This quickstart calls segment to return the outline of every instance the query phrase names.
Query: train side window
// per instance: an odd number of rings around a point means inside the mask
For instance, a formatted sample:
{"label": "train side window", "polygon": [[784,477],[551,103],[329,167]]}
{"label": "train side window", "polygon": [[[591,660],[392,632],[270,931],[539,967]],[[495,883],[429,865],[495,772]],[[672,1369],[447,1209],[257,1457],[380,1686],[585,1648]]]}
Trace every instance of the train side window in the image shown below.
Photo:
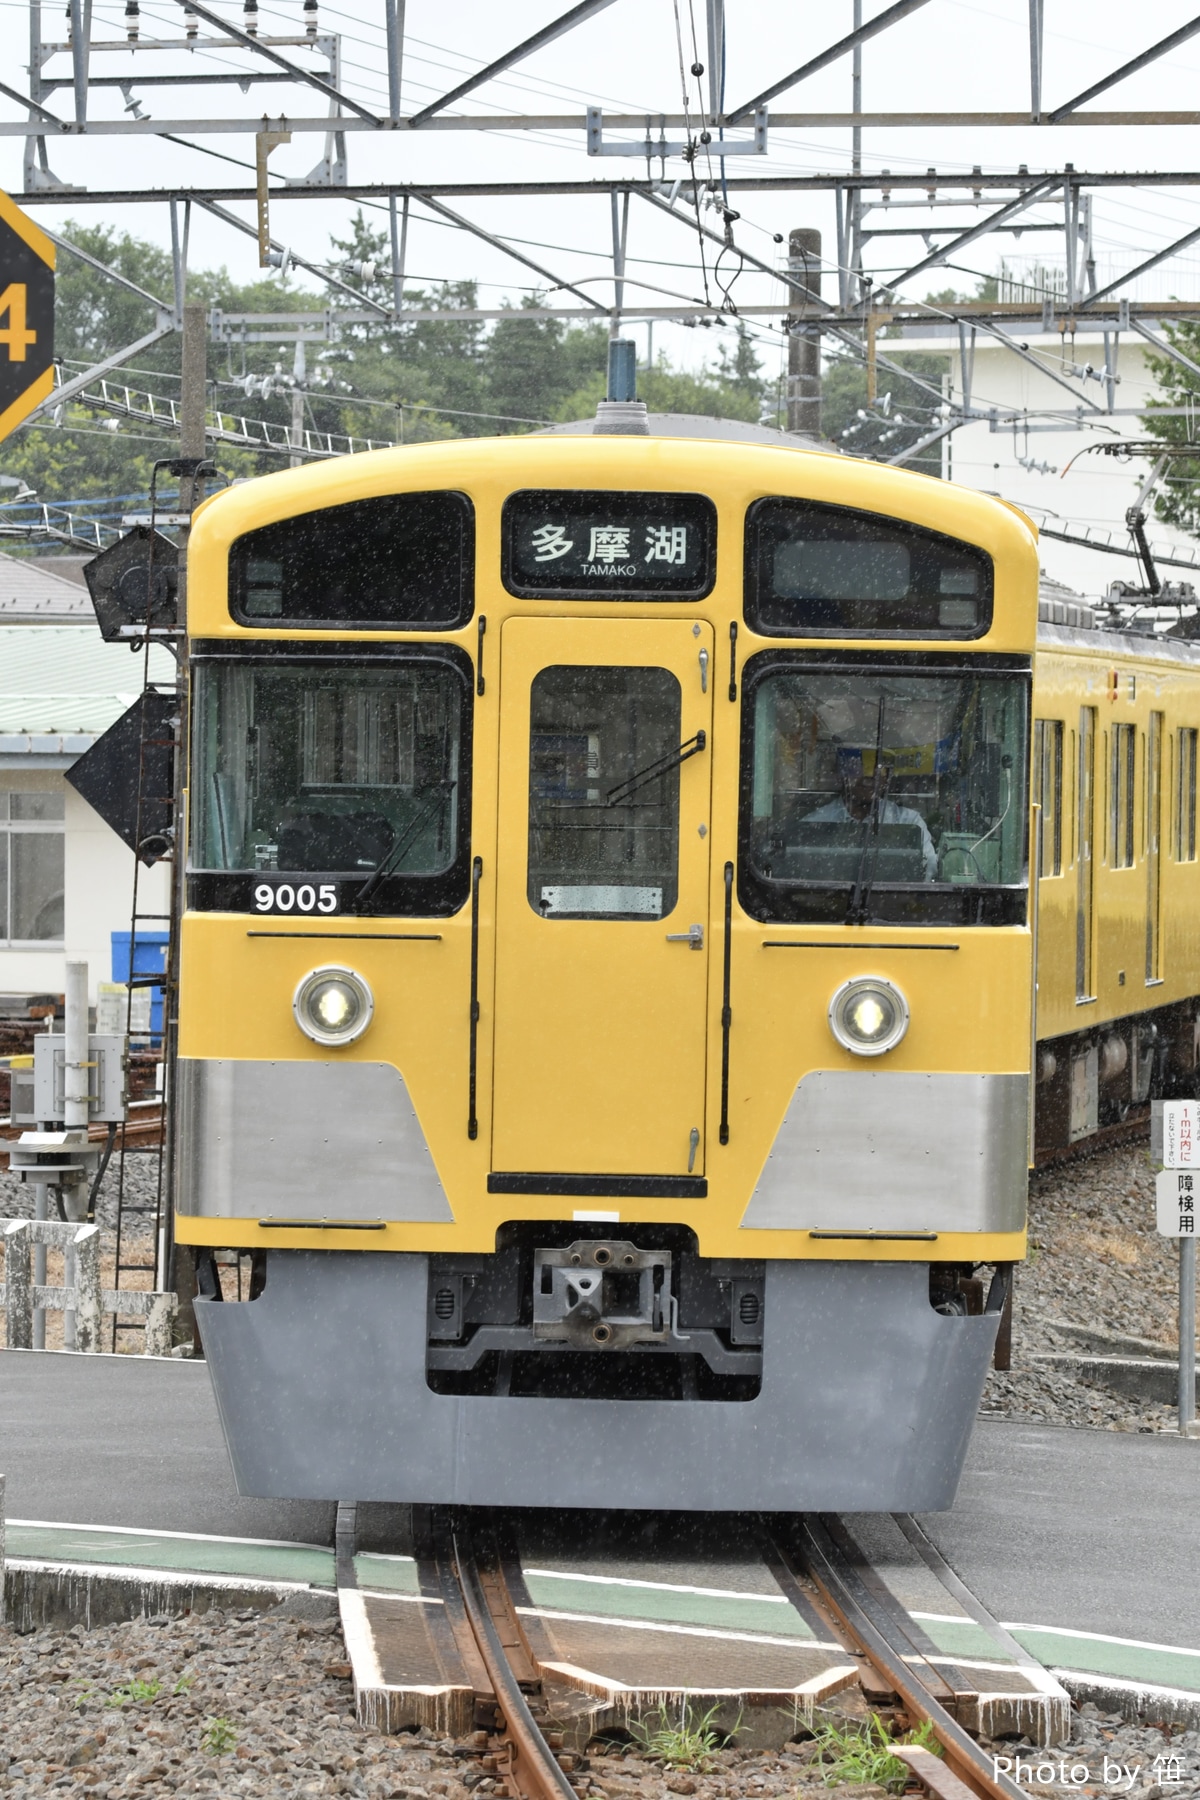
{"label": "train side window", "polygon": [[466,495],[450,490],[386,495],[313,510],[251,531],[236,540],[230,551],[229,594],[231,616],[245,626],[276,629],[456,629],[469,621],[473,608],[474,562],[474,510]]}
{"label": "train side window", "polygon": [[1134,802],[1136,759],[1136,727],[1131,723],[1114,723],[1111,730],[1110,757],[1111,761],[1109,790],[1112,866],[1116,868],[1132,868],[1135,858],[1134,819]]}
{"label": "train side window", "polygon": [[1180,862],[1194,862],[1197,858],[1197,761],[1198,729],[1185,727],[1178,730],[1176,832],[1176,859]]}
{"label": "train side window", "polygon": [[1076,834],[1077,850],[1076,974],[1076,999],[1082,1003],[1091,999],[1093,934],[1094,852],[1096,805],[1096,758],[1097,708],[1085,705],[1080,710],[1077,740]]}
{"label": "train side window", "polygon": [[770,497],[753,502],[746,517],[745,612],[748,625],[765,635],[872,636],[971,639],[987,633],[992,620],[993,572],[992,558],[980,548],[894,518],[801,499]]}
{"label": "train side window", "polygon": [[1038,720],[1035,727],[1034,781],[1040,812],[1039,872],[1042,877],[1061,875],[1063,866],[1063,723],[1055,720]]}
{"label": "train side window", "polygon": [[1147,889],[1145,978],[1148,984],[1161,979],[1161,863],[1163,799],[1163,736],[1164,714],[1153,710],[1149,717],[1146,745],[1145,834]]}

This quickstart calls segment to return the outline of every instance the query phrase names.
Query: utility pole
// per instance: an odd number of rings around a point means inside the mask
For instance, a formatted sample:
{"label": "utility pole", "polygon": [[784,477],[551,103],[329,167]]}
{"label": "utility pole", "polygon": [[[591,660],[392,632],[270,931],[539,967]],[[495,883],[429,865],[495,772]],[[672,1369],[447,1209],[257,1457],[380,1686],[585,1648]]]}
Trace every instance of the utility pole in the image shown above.
{"label": "utility pole", "polygon": [[[158,1286],[175,1290],[179,1303],[175,1329],[180,1342],[190,1339],[200,1351],[193,1304],[195,1293],[195,1258],[192,1246],[175,1244],[173,1227],[179,1175],[177,1090],[178,1012],[181,919],[186,905],[186,848],[182,800],[187,762],[190,693],[187,645],[187,549],[190,527],[180,529],[177,602],[178,713],[174,775],[175,817],[164,1028],[163,1128],[165,1136],[164,1225]],[[207,316],[203,302],[187,302],[183,308],[181,423],[179,512],[190,515],[204,494],[204,477],[199,471],[206,451]]]}
{"label": "utility pole", "polygon": [[[846,292],[851,305],[859,296],[859,288],[862,271],[862,190],[856,185],[850,191],[848,197],[849,227],[847,235],[849,269],[846,273]],[[862,113],[862,45],[858,42],[852,51],[852,114],[857,119]],[[857,124],[852,127],[852,173],[860,176],[862,169],[862,128]],[[855,31],[861,28],[863,21],[862,0],[854,0],[852,25]]]}
{"label": "utility pole", "polygon": [[294,387],[292,393],[290,440],[296,451],[289,458],[289,465],[292,469],[303,465],[304,457],[298,453],[304,447],[304,386],[306,375],[305,345],[302,340],[296,344],[293,368]]}
{"label": "utility pole", "polygon": [[[799,313],[788,318],[788,366],[786,430],[819,437],[821,426],[820,326],[806,321],[812,317],[808,302],[803,300]],[[799,228],[789,232],[788,271],[813,295],[819,297],[821,290],[821,233],[815,229]]]}

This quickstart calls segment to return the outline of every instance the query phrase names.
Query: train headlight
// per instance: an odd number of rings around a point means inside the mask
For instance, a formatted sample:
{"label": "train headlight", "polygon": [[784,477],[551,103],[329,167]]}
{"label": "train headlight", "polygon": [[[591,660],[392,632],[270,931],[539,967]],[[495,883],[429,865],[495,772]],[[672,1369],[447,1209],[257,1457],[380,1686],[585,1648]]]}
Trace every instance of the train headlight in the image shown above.
{"label": "train headlight", "polygon": [[836,991],[830,1003],[828,1016],[832,1033],[842,1047],[858,1055],[880,1055],[894,1048],[904,1037],[909,1025],[909,1010],[905,998],[899,989],[882,977],[857,977],[847,981]]}
{"label": "train headlight", "polygon": [[322,1045],[335,1046],[347,1045],[361,1036],[370,1024],[373,1013],[373,997],[367,982],[354,971],[340,966],[324,966],[314,970],[301,981],[294,995],[293,1008],[298,1026],[310,1039]]}

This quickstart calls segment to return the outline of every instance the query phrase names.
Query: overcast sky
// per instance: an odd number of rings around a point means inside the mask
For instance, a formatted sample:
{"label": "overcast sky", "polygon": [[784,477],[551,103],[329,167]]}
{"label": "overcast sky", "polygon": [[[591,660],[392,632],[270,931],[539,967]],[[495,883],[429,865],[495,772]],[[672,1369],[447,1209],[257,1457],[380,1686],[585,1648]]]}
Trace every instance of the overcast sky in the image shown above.
{"label": "overcast sky", "polygon": [[[605,11],[459,104],[464,113],[581,113],[589,102],[613,111],[679,111],[682,102],[677,18],[685,65],[693,61],[693,16],[704,62],[704,0],[617,0]],[[864,49],[864,109],[1021,111],[1029,102],[1027,0],[933,0]],[[1054,128],[867,130],[863,165],[869,170],[1057,168],[1170,170],[1196,167],[1195,129],[1114,129],[1072,124]],[[646,172],[641,159],[588,159],[582,132],[437,132],[348,137],[352,180],[585,179]],[[563,1],[408,0],[403,109],[408,114],[563,11]],[[1052,108],[1190,18],[1191,0],[1161,0],[1131,12],[1115,0],[1093,0],[1085,7],[1046,0],[1045,104]],[[727,25],[726,99],[735,106],[827,46],[852,26],[852,1],[731,0]],[[610,228],[607,200],[503,198],[462,201],[460,210],[489,229],[518,239],[551,271],[608,301]],[[252,172],[154,136],[50,141],[51,166],[61,178],[96,190],[175,181],[244,186]],[[1095,240],[1102,280],[1200,224],[1200,190],[1188,186],[1102,192],[1095,204]],[[485,306],[516,297],[539,279],[497,251],[414,210],[407,263],[412,283],[472,276]],[[635,201],[631,214],[628,274],[670,294],[629,286],[627,301],[705,297],[694,231]],[[143,108],[156,119],[324,112],[322,96],[302,87],[137,89]],[[371,107],[387,105],[382,7],[363,0],[321,1],[320,27],[341,33],[344,89]],[[795,224],[821,228],[831,263],[835,249],[833,201],[822,193],[735,195],[739,239],[768,262],[780,253],[772,238]],[[771,131],[769,157],[730,160],[729,173],[825,173],[849,168],[850,132],[814,127]],[[1200,89],[1199,37],[1093,103],[1103,108],[1188,108]],[[913,296],[950,284],[966,289],[1001,258],[1062,257],[1062,239],[1048,233],[986,240],[963,251],[956,268],[916,278]],[[300,252],[323,261],[331,231],[344,231],[350,209],[343,201],[274,201],[272,231]],[[242,50],[94,55],[93,74],[121,75],[245,67]],[[241,281],[256,273],[255,243],[202,214],[193,223],[192,262],[225,265]],[[38,207],[45,222],[101,218],[166,243],[168,210],[162,204],[99,208],[67,197],[59,208]],[[775,99],[775,111],[849,109],[851,64],[847,58]],[[26,0],[0,0],[0,42],[8,78],[16,82],[28,58]],[[1200,257],[1191,252],[1156,273],[1138,292],[1200,299]],[[655,342],[691,363],[713,354],[718,332],[659,326]],[[301,177],[321,158],[323,139],[306,133],[272,155],[273,173]],[[924,246],[913,238],[873,242],[869,259],[881,273],[916,262]],[[172,0],[143,0],[141,34],[180,34],[183,12]],[[301,1],[261,0],[263,34],[301,30]],[[95,0],[92,38],[124,39],[123,0]],[[734,303],[779,299],[778,284],[746,271],[732,285]],[[21,138],[0,138],[0,182],[21,191]],[[194,139],[244,164],[253,160],[251,135]],[[124,95],[114,88],[92,98],[93,116],[121,118]],[[977,212],[892,215],[896,223],[974,222]],[[770,369],[779,363],[780,333],[759,322],[753,327]],[[65,35],[62,3],[42,6],[43,36]],[[1029,213],[1030,223],[1061,218],[1060,201]],[[52,110],[71,116],[70,90],[51,96]],[[242,6],[216,0],[217,11],[240,24]],[[19,108],[0,97],[0,118],[20,118]],[[46,73],[70,74],[65,54]],[[703,85],[687,76],[690,106]],[[867,0],[867,18],[882,10],[881,0]]]}

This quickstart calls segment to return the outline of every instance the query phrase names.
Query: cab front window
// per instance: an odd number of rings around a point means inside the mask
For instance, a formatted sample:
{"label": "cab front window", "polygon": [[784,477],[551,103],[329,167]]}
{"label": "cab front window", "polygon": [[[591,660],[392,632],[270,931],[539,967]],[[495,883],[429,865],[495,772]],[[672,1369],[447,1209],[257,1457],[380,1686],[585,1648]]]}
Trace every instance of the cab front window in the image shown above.
{"label": "cab front window", "polygon": [[764,655],[749,664],[742,798],[742,890],[746,909],[761,919],[858,923],[1015,923],[1024,919],[1026,871],[1027,673],[990,667],[868,666]]}
{"label": "cab front window", "polygon": [[389,911],[441,910],[449,889],[466,886],[469,672],[454,652],[408,653],[349,664],[333,659],[197,658],[196,667],[192,870],[228,874],[342,877],[346,891],[369,880]]}

